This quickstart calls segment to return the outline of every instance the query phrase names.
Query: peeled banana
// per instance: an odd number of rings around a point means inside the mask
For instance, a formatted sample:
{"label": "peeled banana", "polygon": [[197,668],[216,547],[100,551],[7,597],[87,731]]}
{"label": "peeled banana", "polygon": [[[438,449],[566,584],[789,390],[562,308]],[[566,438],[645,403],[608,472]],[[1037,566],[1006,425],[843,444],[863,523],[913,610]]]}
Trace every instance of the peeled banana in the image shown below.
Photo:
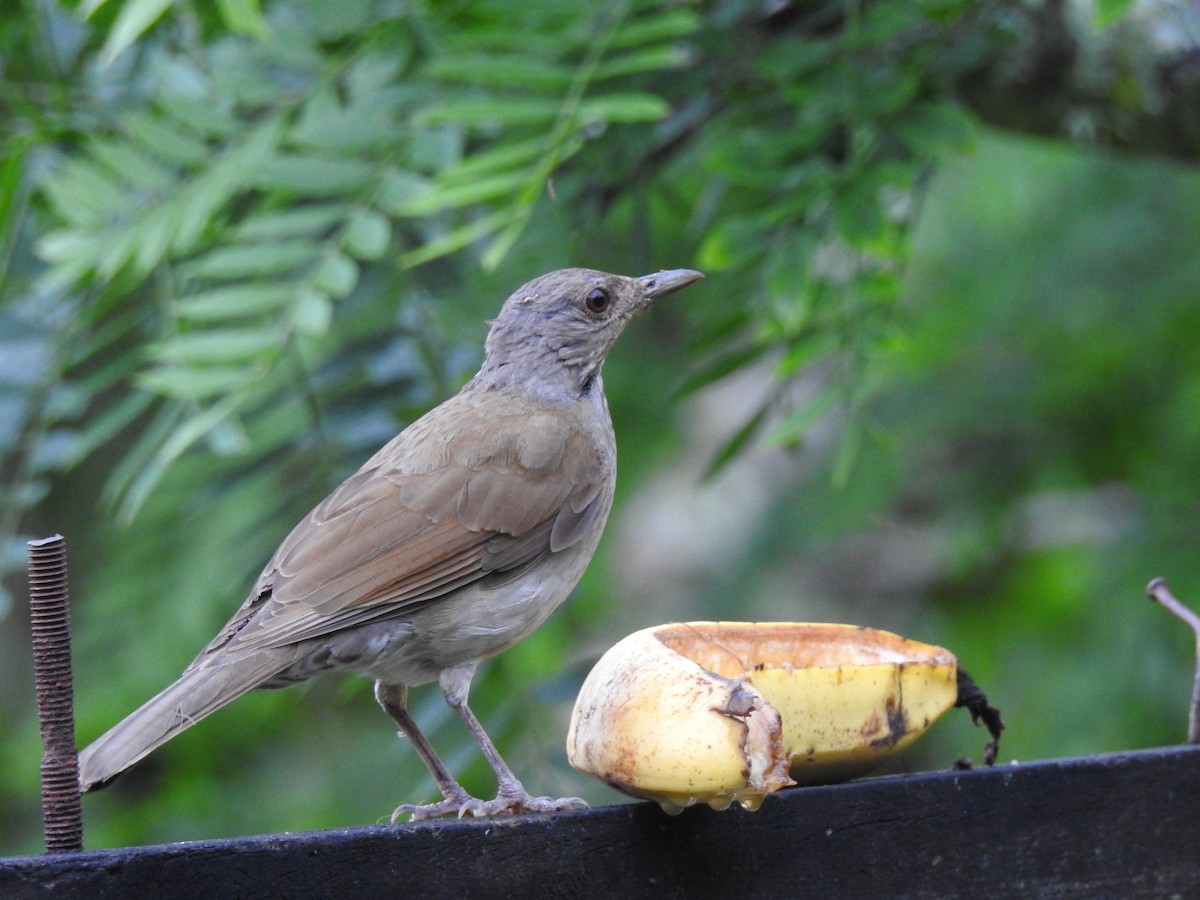
{"label": "peeled banana", "polygon": [[789,785],[837,782],[868,772],[889,756],[908,746],[959,699],[957,660],[949,651],[883,631],[844,624],[694,622],[660,625],[631,634],[606,652],[585,680],[575,705],[566,743],[570,764],[633,796],[655,800],[672,814],[700,801],[720,810],[734,802],[756,810],[767,794]]}

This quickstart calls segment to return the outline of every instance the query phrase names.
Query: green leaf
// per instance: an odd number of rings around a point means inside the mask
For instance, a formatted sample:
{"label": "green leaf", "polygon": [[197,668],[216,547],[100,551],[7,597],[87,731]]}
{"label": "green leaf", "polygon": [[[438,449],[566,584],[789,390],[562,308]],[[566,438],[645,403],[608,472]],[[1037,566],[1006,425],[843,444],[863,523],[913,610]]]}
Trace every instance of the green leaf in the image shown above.
{"label": "green leaf", "polygon": [[[269,66],[281,68],[290,72],[317,75],[331,60],[323,51],[317,36],[311,28],[311,22],[305,23],[282,16],[275,16],[271,24],[272,30],[271,38],[261,44],[264,60]],[[319,4],[308,9],[315,11],[321,8]],[[342,8],[347,4],[339,3],[338,8]]]}
{"label": "green leaf", "polygon": [[103,281],[107,281],[113,278],[132,257],[138,248],[136,233],[130,228],[112,235],[102,245],[96,261],[95,270],[96,275]]}
{"label": "green leaf", "polygon": [[834,353],[839,348],[840,338],[835,332],[824,330],[794,341],[775,368],[776,380],[782,381],[796,374],[823,356]]}
{"label": "green leaf", "polygon": [[348,211],[347,203],[336,203],[302,205],[273,212],[259,213],[245,220],[234,229],[234,234],[241,239],[253,241],[296,237],[322,234],[342,220]]}
{"label": "green leaf", "polygon": [[519,171],[487,177],[482,177],[472,181],[450,185],[435,184],[423,194],[412,199],[398,214],[409,217],[423,216],[446,209],[458,208],[510,193],[526,183],[528,175]]}
{"label": "green leaf", "polygon": [[343,246],[348,253],[362,260],[377,260],[383,257],[391,243],[391,224],[387,217],[372,209],[360,208],[351,215],[343,236]]}
{"label": "green leaf", "polygon": [[1125,17],[1134,4],[1134,0],[1096,0],[1094,16],[1094,22],[1098,28],[1105,29],[1115,24]]}
{"label": "green leaf", "polygon": [[257,0],[217,0],[217,7],[222,19],[227,27],[233,32],[254,37],[264,37],[269,33],[269,29],[263,16]]}
{"label": "green leaf", "polygon": [[436,55],[425,68],[423,72],[431,77],[488,86],[526,86],[532,88],[563,88],[571,82],[573,74],[570,68],[533,55],[502,56],[482,54]]}
{"label": "green leaf", "polygon": [[866,249],[868,244],[878,237],[885,224],[883,213],[877,196],[867,194],[861,189],[852,189],[837,198],[833,209],[835,226],[838,233],[850,247],[861,250]]}
{"label": "green leaf", "polygon": [[126,49],[157,21],[171,4],[173,0],[125,0],[108,34],[100,55],[102,64],[108,66]]}
{"label": "green leaf", "polygon": [[17,194],[22,182],[21,178],[23,166],[29,147],[25,141],[12,141],[3,151],[0,155],[0,216],[7,220],[11,214],[14,205],[13,201]]}
{"label": "green leaf", "polygon": [[762,426],[770,409],[769,404],[763,404],[744,425],[739,428],[722,446],[714,456],[702,476],[702,480],[707,480],[716,476],[731,461],[740,454],[743,449],[758,432]]}
{"label": "green leaf", "polygon": [[743,217],[731,217],[719,222],[705,235],[697,254],[697,263],[702,270],[715,272],[743,266],[761,257],[766,239],[764,233],[764,223],[757,218]]}
{"label": "green leaf", "polygon": [[384,148],[395,143],[402,133],[399,127],[393,120],[392,103],[382,102],[378,96],[369,96],[345,105],[331,85],[317,90],[304,106],[299,120],[291,130],[289,138],[293,144],[326,151],[356,151],[373,148]]}
{"label": "green leaf", "polygon": [[159,98],[159,108],[181,129],[190,134],[203,138],[227,139],[239,132],[244,125],[227,107],[214,103],[211,97],[186,93],[164,92]]}
{"label": "green leaf", "polygon": [[358,279],[358,267],[354,260],[342,253],[334,253],[325,257],[319,264],[313,277],[313,286],[319,291],[341,297],[347,296],[353,289]]}
{"label": "green leaf", "polygon": [[[184,411],[178,404],[159,404],[155,414],[151,417],[136,439],[115,465],[104,487],[102,498],[107,505],[118,506],[133,480],[147,467],[155,451],[176,426]],[[150,395],[151,401],[157,401],[158,397]]]}
{"label": "green leaf", "polygon": [[755,343],[725,352],[685,378],[676,391],[674,396],[681,398],[689,395],[740,370],[763,355],[767,348],[767,344]]}
{"label": "green leaf", "polygon": [[498,170],[509,170],[538,158],[547,150],[547,139],[543,134],[533,138],[507,143],[502,143],[488,149],[477,152],[466,158],[452,168],[446,170],[439,175],[439,182],[446,184],[472,180],[481,176],[489,175]]}
{"label": "green leaf", "polygon": [[388,52],[368,52],[358,59],[345,71],[344,79],[349,96],[354,100],[373,93],[395,81],[403,67],[404,59],[389,46]]}
{"label": "green leaf", "polygon": [[89,268],[93,266],[98,252],[102,245],[102,239],[95,234],[74,229],[58,229],[44,234],[35,242],[35,251],[43,261],[53,264],[63,264],[68,262],[83,263]]}
{"label": "green leaf", "polygon": [[615,34],[608,45],[612,48],[617,49],[660,42],[689,35],[698,30],[701,24],[701,16],[690,10],[676,10],[656,15],[643,17],[621,27]]}
{"label": "green leaf", "polygon": [[258,187],[294,191],[307,196],[339,196],[362,187],[372,179],[375,169],[373,164],[359,159],[292,155],[273,157],[262,165],[253,178],[253,184]]}
{"label": "green leaf", "polygon": [[232,415],[242,400],[241,396],[233,395],[197,413],[170,432],[154,453],[146,465],[133,478],[124,494],[119,510],[121,521],[130,521],[173,462],[195,443],[203,438],[213,429]]}
{"label": "green leaf", "polygon": [[279,331],[275,328],[240,329],[223,328],[184,332],[167,340],[151,345],[150,351],[159,362],[170,364],[201,365],[217,364],[252,359],[266,352],[275,350],[279,343]]}
{"label": "green leaf", "polygon": [[336,3],[318,2],[307,8],[306,12],[316,26],[314,35],[325,41],[341,40],[355,36],[359,32],[367,31],[375,17],[381,14],[387,6],[382,6],[373,0],[340,0]]}
{"label": "green leaf", "polygon": [[94,451],[104,446],[120,432],[145,413],[150,407],[154,399],[152,395],[144,392],[134,392],[121,397],[114,403],[103,408],[96,414],[87,418],[83,429],[78,434],[69,458],[64,464],[69,467],[83,460]]}
{"label": "green leaf", "polygon": [[197,321],[214,321],[238,317],[259,315],[280,309],[293,299],[294,289],[291,285],[257,284],[240,284],[219,288],[182,297],[175,302],[176,314],[182,318]]}
{"label": "green leaf", "polygon": [[614,93],[585,100],[580,107],[579,117],[585,122],[604,121],[619,123],[634,123],[660,120],[667,116],[671,108],[662,98],[648,93],[636,92]]}
{"label": "green leaf", "polygon": [[108,2],[108,0],[81,0],[78,10],[78,14],[86,19],[91,17],[96,11]]}
{"label": "green leaf", "polygon": [[205,443],[213,452],[220,456],[227,456],[244,453],[251,449],[252,443],[241,421],[236,418],[226,417],[219,422],[204,436]]}
{"label": "green leaf", "polygon": [[212,153],[206,142],[170,126],[158,115],[148,112],[139,112],[127,116],[122,122],[122,128],[127,135],[163,162],[174,165],[193,166],[204,163]]}
{"label": "green leaf", "polygon": [[782,422],[771,431],[766,440],[769,447],[794,447],[811,427],[823,418],[833,407],[842,395],[835,389],[828,388],[802,407],[790,410]]}
{"label": "green leaf", "polygon": [[183,270],[187,277],[219,279],[282,275],[292,271],[300,265],[315,260],[320,248],[310,240],[292,240],[269,243],[260,243],[221,247],[211,250],[186,265]]}
{"label": "green leaf", "polygon": [[176,213],[178,225],[171,249],[176,253],[184,253],[190,250],[217,211],[246,185],[247,181],[272,154],[282,132],[282,120],[278,116],[269,118],[249,132],[242,140],[220,155],[214,165],[187,187],[179,201],[181,207]]}
{"label": "green leaf", "polygon": [[105,311],[102,324],[94,325],[71,346],[70,351],[63,360],[65,370],[78,366],[85,368],[95,365],[97,357],[112,360],[90,371],[83,379],[94,395],[106,390],[117,384],[128,381],[130,374],[142,363],[135,355],[118,349],[115,353],[105,352],[112,348],[124,348],[131,337],[136,337],[151,316],[141,305],[122,303],[115,309]]}
{"label": "green leaf", "polygon": [[38,285],[42,290],[55,293],[69,290],[75,287],[77,283],[86,277],[91,269],[91,263],[83,259],[69,259],[46,271],[38,280]]}
{"label": "green leaf", "polygon": [[398,261],[400,268],[410,268],[439,257],[458,251],[477,240],[501,229],[520,214],[520,210],[506,208],[493,213],[473,222],[455,229],[436,239],[425,242],[422,246],[402,255]]}
{"label": "green leaf", "polygon": [[374,199],[381,209],[393,216],[402,216],[403,212],[414,200],[432,189],[433,183],[428,179],[412,171],[397,169],[389,169],[381,178]]}
{"label": "green leaf", "polygon": [[131,229],[131,252],[135,272],[143,278],[163,259],[176,234],[176,223],[171,215],[171,210],[161,206],[152,210],[145,220],[134,225]]}
{"label": "green leaf", "polygon": [[523,232],[532,213],[533,205],[526,203],[514,209],[515,214],[513,220],[504,227],[490,242],[481,259],[481,265],[485,271],[495,271],[503,261]]}
{"label": "green leaf", "polygon": [[612,57],[604,60],[596,68],[592,75],[592,80],[597,81],[634,74],[678,68],[687,63],[688,55],[682,48],[670,46],[655,46]]}
{"label": "green leaf", "polygon": [[762,281],[769,311],[785,335],[796,335],[805,327],[812,309],[814,289],[809,279],[809,264],[813,250],[809,234],[802,228],[777,229],[765,259],[761,265]]}
{"label": "green leaf", "polygon": [[462,160],[466,138],[466,129],[461,123],[454,121],[437,124],[420,123],[417,115],[409,122],[421,126],[412,130],[409,142],[408,165],[417,171],[440,172],[455,166]]}
{"label": "green leaf", "polygon": [[60,171],[43,176],[39,185],[50,201],[55,211],[70,223],[81,226],[95,226],[110,222],[126,209],[129,202],[129,191],[110,177],[108,173],[85,158],[76,158],[67,162]]}
{"label": "green leaf", "polygon": [[228,394],[245,386],[249,378],[246,368],[242,366],[230,366],[197,368],[188,366],[156,366],[139,375],[136,381],[142,389],[168,397],[197,402]]}
{"label": "green leaf", "polygon": [[451,122],[470,127],[533,124],[549,122],[557,118],[560,108],[559,101],[536,98],[521,98],[509,97],[502,100],[491,98],[472,98],[446,101],[417,114],[416,123],[424,125]]}
{"label": "green leaf", "polygon": [[134,188],[158,193],[166,190],[174,185],[176,181],[174,174],[138,148],[122,140],[96,140],[89,143],[87,151],[91,158],[104,166],[126,184]]}
{"label": "green leaf", "polygon": [[949,102],[928,102],[914,104],[904,112],[903,116],[895,125],[896,132],[909,147],[912,155],[919,158],[950,150],[962,152],[968,149],[977,133],[977,124],[960,105]]}
{"label": "green leaf", "polygon": [[297,331],[302,334],[313,336],[321,336],[327,332],[333,317],[333,304],[329,295],[314,289],[305,289],[300,293],[293,311],[293,322]]}
{"label": "green leaf", "polygon": [[860,452],[864,430],[863,426],[858,418],[852,418],[848,424],[840,442],[834,461],[831,474],[831,483],[836,489],[844,488]]}

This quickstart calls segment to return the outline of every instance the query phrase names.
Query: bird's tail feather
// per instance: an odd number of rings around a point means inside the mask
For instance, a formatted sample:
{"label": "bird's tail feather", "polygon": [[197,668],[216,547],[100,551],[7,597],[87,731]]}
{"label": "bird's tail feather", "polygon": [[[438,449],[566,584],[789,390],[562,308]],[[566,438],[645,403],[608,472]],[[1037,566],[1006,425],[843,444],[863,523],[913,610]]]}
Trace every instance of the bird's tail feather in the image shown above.
{"label": "bird's tail feather", "polygon": [[262,684],[286,668],[294,659],[294,654],[282,649],[261,651],[234,659],[226,659],[219,664],[187,669],[179,679],[152,698],[85,748],[80,755],[80,788],[84,792],[103,786],[156,748],[227,703]]}

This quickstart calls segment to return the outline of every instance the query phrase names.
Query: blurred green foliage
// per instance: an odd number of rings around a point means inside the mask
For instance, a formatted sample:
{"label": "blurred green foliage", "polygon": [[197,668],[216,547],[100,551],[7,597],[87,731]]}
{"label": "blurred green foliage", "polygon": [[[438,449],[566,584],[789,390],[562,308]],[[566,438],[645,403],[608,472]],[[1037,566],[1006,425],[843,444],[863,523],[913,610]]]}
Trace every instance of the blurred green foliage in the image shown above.
{"label": "blurred green foliage", "polygon": [[[631,328],[609,364],[606,384],[619,437],[622,475],[611,532],[575,597],[536,634],[497,659],[475,686],[475,708],[532,791],[618,800],[567,769],[561,747],[574,690],[599,652],[630,629],[672,618],[831,619],[886,627],[952,648],[1008,718],[1003,760],[1152,746],[1183,737],[1191,639],[1140,596],[1151,576],[1168,575],[1183,598],[1200,600],[1196,560],[1200,283],[1200,178],[1191,170],[994,136],[973,125],[944,87],[979,51],[968,4],[889,1],[839,7],[833,21],[791,21],[742,2],[560,4],[351,2],[89,3],[90,22],[49,0],[22,0],[23,17],[0,15],[0,447],[5,585],[20,598],[23,540],[58,530],[72,552],[79,737],[91,739],[172,678],[223,622],[287,528],[407,420],[455,390],[478,362],[486,319],[524,279],[568,263],[632,273],[694,264],[710,277]],[[357,679],[332,680],[244,698],[180,737],[85,805],[89,847],[375,822],[434,787]],[[0,853],[37,851],[37,734],[24,615],[19,601],[1,607]],[[490,792],[487,770],[433,689],[416,692],[417,715],[471,790]],[[907,756],[906,767],[938,767],[979,748],[984,737],[954,716]],[[624,534],[653,544],[648,529],[683,534],[678,554],[639,565]],[[687,503],[715,497],[697,519]]]}

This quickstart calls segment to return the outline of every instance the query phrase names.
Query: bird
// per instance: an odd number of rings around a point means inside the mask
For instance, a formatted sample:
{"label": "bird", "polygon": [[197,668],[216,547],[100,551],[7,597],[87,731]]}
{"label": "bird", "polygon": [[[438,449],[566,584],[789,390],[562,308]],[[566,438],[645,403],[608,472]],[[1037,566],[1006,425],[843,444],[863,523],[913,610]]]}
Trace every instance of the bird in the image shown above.
{"label": "bird", "polygon": [[[657,300],[704,277],[696,270],[675,268],[636,278],[572,267],[534,278],[510,295],[489,327],[481,369],[455,395],[409,424],[296,525],[266,564],[242,605],[175,681],[86,747],[80,754],[80,791],[99,789],[165,742],[248,691],[289,686],[322,672],[352,671],[375,681],[374,698],[416,750],[443,794],[440,802],[400,805],[391,820],[563,811],[585,805],[579,798],[533,797],[508,767],[467,702],[477,666],[530,634],[570,595],[596,550],[613,502],[617,446],[600,374],[606,357],[631,318]],[[496,776],[497,794],[491,801],[473,797],[458,783],[407,709],[408,688],[434,682],[470,732]]]}

